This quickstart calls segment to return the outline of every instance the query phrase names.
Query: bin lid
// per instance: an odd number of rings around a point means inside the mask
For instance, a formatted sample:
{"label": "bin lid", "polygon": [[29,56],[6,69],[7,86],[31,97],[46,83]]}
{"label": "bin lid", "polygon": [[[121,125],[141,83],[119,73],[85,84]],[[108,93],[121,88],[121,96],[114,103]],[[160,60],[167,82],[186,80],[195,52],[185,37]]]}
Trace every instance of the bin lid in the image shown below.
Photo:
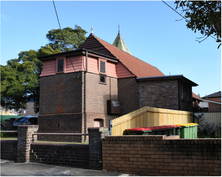
{"label": "bin lid", "polygon": [[177,125],[185,127],[188,127],[192,125],[187,124],[177,124]]}
{"label": "bin lid", "polygon": [[138,127],[129,129],[125,129],[125,131],[146,131],[153,130],[164,129],[168,129],[172,128],[181,127],[178,125],[163,125],[161,126],[146,127]]}
{"label": "bin lid", "polygon": [[198,124],[196,123],[187,123],[191,126],[198,126]]}

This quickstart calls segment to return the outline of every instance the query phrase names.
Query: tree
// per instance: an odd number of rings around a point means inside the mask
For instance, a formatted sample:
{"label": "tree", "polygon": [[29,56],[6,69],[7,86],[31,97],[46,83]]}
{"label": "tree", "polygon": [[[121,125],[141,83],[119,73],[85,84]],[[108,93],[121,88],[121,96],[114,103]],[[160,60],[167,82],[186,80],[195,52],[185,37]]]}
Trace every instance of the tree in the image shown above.
{"label": "tree", "polygon": [[[75,26],[75,29],[69,28],[64,28],[61,34],[61,30],[57,29],[58,30],[51,30],[46,36],[52,43],[47,44],[36,51],[36,50],[23,51],[18,54],[18,59],[13,59],[8,61],[6,66],[1,66],[1,106],[8,109],[16,109],[17,111],[21,108],[25,109],[27,101],[32,100],[34,101],[34,107],[35,113],[39,112],[39,97],[40,91],[39,93],[40,83],[40,75],[43,67],[43,63],[37,58],[39,57],[63,52],[67,50],[73,50],[77,48],[85,41],[86,37],[85,38],[86,31],[79,26]],[[65,41],[64,43],[62,33],[65,37]]]}
{"label": "tree", "polygon": [[32,87],[34,87],[35,83],[37,80],[37,76],[33,74],[33,66],[31,62],[27,62],[20,63],[20,59],[11,59],[13,60],[9,60],[6,66],[1,66],[1,105],[6,108],[9,109],[16,109],[18,112],[19,108],[24,108],[25,110],[28,97],[28,94]]}
{"label": "tree", "polygon": [[1,105],[8,109],[16,109],[17,111],[21,108],[25,109],[27,101],[34,100],[34,107],[35,113],[39,112],[39,100],[40,76],[42,69],[43,65],[41,61],[36,57],[52,54],[59,53],[62,51],[58,49],[54,50],[48,45],[45,46],[41,47],[38,51],[32,50],[27,51],[23,51],[18,54],[19,58],[17,59],[13,59],[8,61],[6,66],[1,66]]}
{"label": "tree", "polygon": [[187,23],[186,26],[196,33],[196,31],[201,31],[199,32],[203,35],[202,40],[197,41],[202,42],[210,36],[216,39],[216,42],[219,42],[218,48],[220,47],[221,43],[221,1],[190,1],[187,0],[183,1],[175,1],[176,7],[176,9],[182,8],[182,13],[185,12],[184,18],[185,18]]}
{"label": "tree", "polygon": [[54,50],[58,49],[64,52],[64,51],[68,51],[76,49],[78,49],[83,42],[84,42],[86,38],[85,35],[87,32],[80,27],[76,25],[74,29],[68,27],[61,30],[60,29],[56,29],[50,30],[46,36],[50,42],[49,44]]}

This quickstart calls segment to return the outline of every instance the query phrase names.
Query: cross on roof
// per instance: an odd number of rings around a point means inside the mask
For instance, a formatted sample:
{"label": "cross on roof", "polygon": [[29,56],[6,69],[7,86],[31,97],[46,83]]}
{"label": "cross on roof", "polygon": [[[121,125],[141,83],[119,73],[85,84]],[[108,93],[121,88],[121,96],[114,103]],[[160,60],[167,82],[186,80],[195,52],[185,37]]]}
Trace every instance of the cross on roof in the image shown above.
{"label": "cross on roof", "polygon": [[94,28],[92,26],[91,29],[90,28],[92,35],[93,33]]}

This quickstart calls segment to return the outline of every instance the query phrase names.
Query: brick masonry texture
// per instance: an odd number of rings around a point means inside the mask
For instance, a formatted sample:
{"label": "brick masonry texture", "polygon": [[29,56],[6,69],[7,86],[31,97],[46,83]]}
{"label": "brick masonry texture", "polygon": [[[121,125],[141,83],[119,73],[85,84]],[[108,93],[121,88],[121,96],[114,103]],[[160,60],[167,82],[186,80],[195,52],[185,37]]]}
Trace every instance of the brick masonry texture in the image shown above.
{"label": "brick masonry texture", "polygon": [[[192,99],[191,95],[192,91],[191,87],[184,83],[182,83],[177,80],[161,80],[157,81],[152,81],[140,82],[141,96],[141,107],[146,106],[156,107],[161,108],[172,109],[179,110],[192,111],[193,107],[192,106]],[[181,98],[180,93],[180,84],[183,84],[184,89],[183,90],[183,98]]]}
{"label": "brick masonry texture", "polygon": [[93,127],[94,127],[94,119],[102,119],[104,127],[108,127],[109,123],[109,120],[116,118],[119,115],[108,115],[107,112],[107,100],[118,100],[118,85],[117,78],[107,77],[106,78],[106,84],[100,84],[99,82],[100,76],[97,74],[90,73],[86,73],[86,115],[87,123],[86,128]]}
{"label": "brick masonry texture", "polygon": [[52,144],[34,143],[31,145],[30,156],[30,161],[33,162],[49,164],[66,166],[77,167],[88,168],[89,164],[89,145],[82,145],[62,144]]}
{"label": "brick masonry texture", "polygon": [[179,98],[180,96],[179,101],[179,109],[182,110],[189,111],[193,111],[192,95],[192,86],[191,88],[188,84],[184,83],[183,84],[180,80],[180,82],[178,82],[179,86],[179,93],[181,88],[181,83],[183,86],[183,97],[182,99],[180,94]]}
{"label": "brick masonry texture", "polygon": [[74,72],[76,73],[62,74],[57,74],[52,76],[42,77],[40,79],[40,115],[49,114],[55,114],[59,104],[59,90],[57,89],[59,86],[63,87],[61,91],[60,92],[61,106],[63,109],[64,113],[81,113],[82,111],[82,72]]}
{"label": "brick masonry texture", "polygon": [[29,162],[30,158],[30,153],[29,155],[30,147],[32,140],[36,141],[37,140],[36,136],[35,138],[32,138],[32,134],[35,133],[37,133],[37,131],[39,127],[38,125],[19,125],[17,131],[18,129],[18,136],[17,153],[17,162]]}
{"label": "brick masonry texture", "polygon": [[157,107],[159,108],[174,109],[178,110],[179,109],[178,100],[178,85],[176,80],[166,80],[162,81],[154,81],[140,82],[141,94],[141,107],[146,106]]}
{"label": "brick masonry texture", "polygon": [[17,159],[17,140],[1,140],[1,159],[11,160],[16,161]]}
{"label": "brick masonry texture", "polygon": [[[73,114],[71,115],[61,115],[43,116],[39,116],[39,128],[38,133],[81,133],[82,131],[82,114]],[[82,141],[81,136],[64,136],[44,135],[38,135],[38,140],[42,140],[55,141],[59,140],[60,141],[74,141],[78,142]]]}
{"label": "brick masonry texture", "polygon": [[[51,76],[41,77],[40,84],[40,105],[39,128],[39,133],[57,133],[61,132],[68,133],[87,133],[88,127],[94,127],[94,119],[99,119],[103,120],[103,126],[109,126],[109,120],[113,119],[117,117],[117,115],[107,115],[107,100],[111,99],[118,100],[118,85],[117,78],[106,77],[106,84],[100,84],[100,77],[98,74],[79,72],[74,73],[64,74],[58,74]],[[47,140],[76,141],[83,141],[80,136],[52,136],[38,135],[39,140]],[[59,98],[61,107],[64,112],[57,113],[57,111],[59,104]],[[84,93],[86,93],[86,104],[84,104]],[[84,75],[86,79],[86,85],[84,88]],[[59,86],[63,88],[60,92],[58,89]],[[84,113],[84,105],[86,105],[85,115]]]}
{"label": "brick masonry texture", "polygon": [[100,127],[101,128],[97,127],[99,128],[90,128],[88,129],[89,133],[89,164],[89,168],[92,169],[102,170],[102,139],[109,135],[109,133],[108,128]]}
{"label": "brick masonry texture", "polygon": [[173,176],[180,176],[184,175],[189,176],[221,176],[221,138],[211,139],[166,139],[166,135],[159,135],[139,136],[135,135],[133,136],[107,136],[102,143],[103,153],[103,170],[112,171],[116,171],[121,173],[125,173],[146,176],[164,176],[168,175]]}
{"label": "brick masonry texture", "polygon": [[18,162],[33,162],[50,164],[75,167],[88,168],[93,169],[102,170],[102,141],[109,133],[108,128],[101,127],[95,128],[88,128],[89,136],[89,144],[65,144],[45,143],[41,143],[37,142],[37,137],[32,134],[37,132],[38,126],[36,125],[18,125],[18,140],[13,141],[7,140],[1,140],[1,159],[14,160]]}
{"label": "brick masonry texture", "polygon": [[139,88],[137,82],[135,78],[125,78],[121,79],[118,79],[118,86],[119,90],[118,95],[119,101],[121,101],[121,105],[122,111],[121,110],[122,115],[123,115],[136,110],[137,109],[139,109]]}

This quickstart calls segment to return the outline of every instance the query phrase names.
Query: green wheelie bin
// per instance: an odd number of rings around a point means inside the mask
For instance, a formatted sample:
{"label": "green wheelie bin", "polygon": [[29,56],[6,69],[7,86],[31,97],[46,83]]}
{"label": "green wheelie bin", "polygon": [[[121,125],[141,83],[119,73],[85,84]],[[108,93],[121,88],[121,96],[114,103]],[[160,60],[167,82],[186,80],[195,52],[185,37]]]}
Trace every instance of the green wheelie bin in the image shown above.
{"label": "green wheelie bin", "polygon": [[[198,127],[198,124],[197,123],[188,123],[188,125],[190,125],[190,129],[192,129],[192,135],[189,135],[192,136],[192,138],[197,138],[197,127]],[[191,138],[191,137],[190,137]]]}
{"label": "green wheelie bin", "polygon": [[192,138],[192,128],[189,128],[192,126],[188,124],[178,124],[176,125],[180,126],[180,138],[184,138],[187,139]]}

